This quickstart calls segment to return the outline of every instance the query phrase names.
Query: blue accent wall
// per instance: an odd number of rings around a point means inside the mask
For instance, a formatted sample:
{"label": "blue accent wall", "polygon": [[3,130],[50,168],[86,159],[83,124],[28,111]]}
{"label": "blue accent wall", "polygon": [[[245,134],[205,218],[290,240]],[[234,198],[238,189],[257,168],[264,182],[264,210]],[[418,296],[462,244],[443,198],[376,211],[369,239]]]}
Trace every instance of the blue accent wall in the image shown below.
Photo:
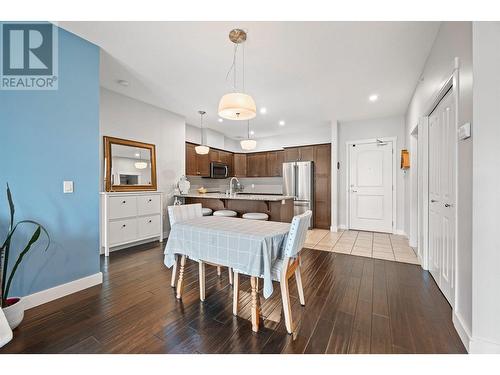
{"label": "blue accent wall", "polygon": [[[41,242],[25,259],[13,282],[10,296],[23,296],[81,278],[99,272],[99,48],[95,45],[59,28],[59,72],[58,91],[0,91],[0,242],[4,240],[8,223],[8,208],[5,189],[7,181],[13,193],[17,220],[34,219],[43,224],[51,234],[52,244],[46,253],[41,250]],[[14,242],[16,253],[9,262],[12,267],[21,245],[26,242],[33,231],[33,226],[20,232]],[[63,194],[63,180],[74,180],[74,194]]]}

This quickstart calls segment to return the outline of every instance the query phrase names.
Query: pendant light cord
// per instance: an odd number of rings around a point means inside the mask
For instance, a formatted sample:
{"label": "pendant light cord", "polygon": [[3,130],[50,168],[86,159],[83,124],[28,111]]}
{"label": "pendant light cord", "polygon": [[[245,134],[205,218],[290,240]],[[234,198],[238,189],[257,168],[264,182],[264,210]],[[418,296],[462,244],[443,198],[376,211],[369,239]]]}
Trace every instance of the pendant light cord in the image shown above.
{"label": "pendant light cord", "polygon": [[236,91],[236,87],[237,87],[236,83],[237,75],[236,66],[236,62],[237,54],[238,44],[234,44],[233,59],[232,63],[226,75],[226,81],[227,81],[229,76],[233,71],[233,91],[237,92]]}

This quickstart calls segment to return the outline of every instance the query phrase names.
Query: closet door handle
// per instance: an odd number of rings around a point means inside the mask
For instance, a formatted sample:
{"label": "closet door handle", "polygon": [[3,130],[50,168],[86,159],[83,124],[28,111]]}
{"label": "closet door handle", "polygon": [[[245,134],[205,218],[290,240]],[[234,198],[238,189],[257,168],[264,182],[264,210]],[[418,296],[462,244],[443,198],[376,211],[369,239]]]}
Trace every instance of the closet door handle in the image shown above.
{"label": "closet door handle", "polygon": [[446,208],[452,207],[452,205],[447,203],[444,205]]}

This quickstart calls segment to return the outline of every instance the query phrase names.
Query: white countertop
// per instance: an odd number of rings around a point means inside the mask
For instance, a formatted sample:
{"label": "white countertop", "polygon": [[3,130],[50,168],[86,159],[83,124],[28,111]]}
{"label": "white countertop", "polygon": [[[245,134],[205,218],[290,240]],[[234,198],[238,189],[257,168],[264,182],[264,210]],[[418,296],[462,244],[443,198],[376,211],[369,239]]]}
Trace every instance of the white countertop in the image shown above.
{"label": "white countertop", "polygon": [[216,199],[222,199],[245,200],[273,201],[279,201],[289,199],[293,199],[293,196],[279,195],[257,194],[234,194],[230,196],[222,193],[207,193],[203,194],[195,193],[189,193],[187,194],[178,194],[174,196],[179,197],[199,198]]}

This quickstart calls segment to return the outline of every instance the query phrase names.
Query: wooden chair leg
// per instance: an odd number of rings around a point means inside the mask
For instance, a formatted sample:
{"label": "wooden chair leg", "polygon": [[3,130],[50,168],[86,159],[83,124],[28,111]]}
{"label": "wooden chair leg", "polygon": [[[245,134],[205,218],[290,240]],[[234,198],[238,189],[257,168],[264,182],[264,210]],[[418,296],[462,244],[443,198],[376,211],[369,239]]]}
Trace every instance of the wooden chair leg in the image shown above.
{"label": "wooden chair leg", "polygon": [[292,323],[291,308],[289,295],[288,280],[284,277],[280,282],[282,301],[286,328],[288,333],[292,335]]}
{"label": "wooden chair leg", "polygon": [[252,301],[251,305],[252,309],[252,314],[251,318],[252,324],[252,331],[257,332],[258,332],[259,328],[260,306],[260,304],[258,292],[258,281],[257,277],[253,276],[251,278],[251,293]]}
{"label": "wooden chair leg", "polygon": [[231,267],[228,267],[229,281],[230,285],[233,285],[233,271]]}
{"label": "wooden chair leg", "polygon": [[203,261],[199,261],[199,278],[200,296],[200,300],[203,301],[205,300],[205,264]]}
{"label": "wooden chair leg", "polygon": [[235,271],[234,273],[233,288],[233,315],[237,317],[239,298],[239,273]]}
{"label": "wooden chair leg", "polygon": [[217,266],[217,274],[220,278],[221,274],[221,267],[219,266]]}
{"label": "wooden chair leg", "polygon": [[180,262],[180,266],[179,275],[177,283],[177,296],[176,294],[177,299],[181,299],[182,295],[183,281],[184,275],[184,271],[186,260],[186,256],[184,255],[182,255]]}
{"label": "wooden chair leg", "polygon": [[178,260],[178,255],[175,255],[175,260],[174,264],[172,268],[171,285],[171,287],[175,287],[175,283],[177,270]]}
{"label": "wooden chair leg", "polygon": [[295,275],[299,297],[300,304],[303,306],[305,306],[305,302],[303,289],[301,277],[300,268],[301,267],[297,267],[295,271]]}

